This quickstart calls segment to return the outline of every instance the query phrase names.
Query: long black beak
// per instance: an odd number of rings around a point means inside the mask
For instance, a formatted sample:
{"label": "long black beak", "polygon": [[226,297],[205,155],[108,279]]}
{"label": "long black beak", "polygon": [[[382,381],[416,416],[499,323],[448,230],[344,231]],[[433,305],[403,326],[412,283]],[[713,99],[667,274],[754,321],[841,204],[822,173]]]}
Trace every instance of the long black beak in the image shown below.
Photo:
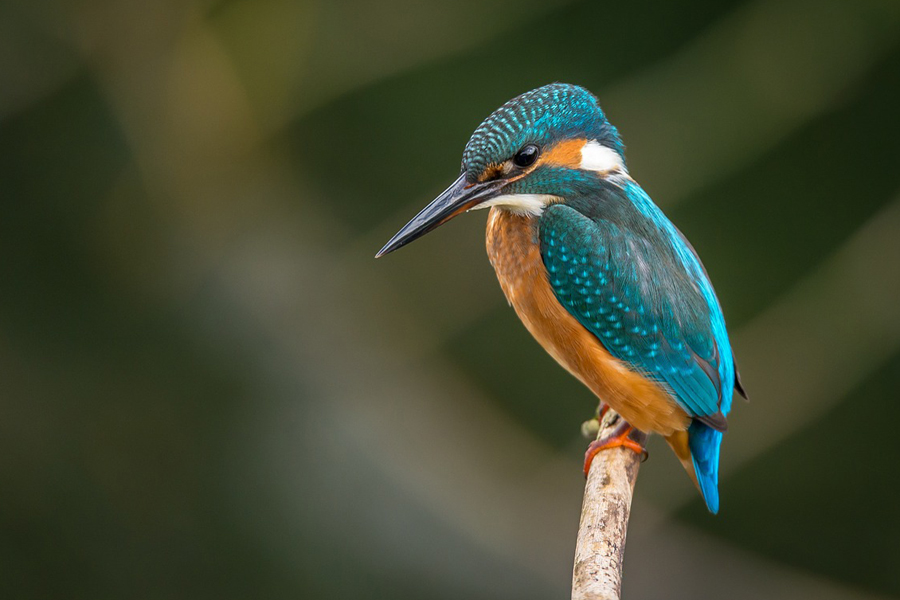
{"label": "long black beak", "polygon": [[458,215],[467,210],[498,195],[500,189],[505,182],[501,179],[482,183],[468,183],[464,172],[457,180],[422,210],[397,233],[388,242],[376,255],[377,258],[387,254],[417,239]]}

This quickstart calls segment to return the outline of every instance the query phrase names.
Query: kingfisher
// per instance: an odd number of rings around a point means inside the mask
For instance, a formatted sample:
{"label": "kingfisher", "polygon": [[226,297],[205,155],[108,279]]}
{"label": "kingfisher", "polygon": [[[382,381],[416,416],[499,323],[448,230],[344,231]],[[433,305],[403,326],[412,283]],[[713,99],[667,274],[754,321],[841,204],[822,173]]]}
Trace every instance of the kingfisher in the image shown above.
{"label": "kingfisher", "polygon": [[593,442],[586,453],[585,474],[597,452],[621,445],[644,455],[646,449],[631,435],[634,430],[663,435],[701,493],[710,513],[719,512],[718,471],[720,448],[735,390],[746,398],[731,347],[722,310],[707,273],[692,245],[628,173],[622,140],[591,92],[577,85],[555,83],[529,91],[505,103],[477,127],[465,147],[459,177],[405,225],[375,256],[383,256],[421,237],[465,211],[489,208],[486,236],[487,253],[506,298],[532,336],[561,365],[599,398],[601,410],[612,407],[622,419],[610,435]]}

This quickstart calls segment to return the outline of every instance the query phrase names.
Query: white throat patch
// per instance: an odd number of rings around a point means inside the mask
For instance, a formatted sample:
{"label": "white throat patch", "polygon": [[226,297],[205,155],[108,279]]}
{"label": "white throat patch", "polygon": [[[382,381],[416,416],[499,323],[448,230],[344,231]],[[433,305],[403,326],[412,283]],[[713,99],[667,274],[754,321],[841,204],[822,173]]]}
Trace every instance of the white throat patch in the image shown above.
{"label": "white throat patch", "polygon": [[615,151],[607,147],[600,144],[596,141],[590,140],[581,148],[581,160],[580,169],[603,173],[607,173],[617,171],[627,172],[620,155]]}
{"label": "white throat patch", "polygon": [[560,200],[558,196],[543,194],[508,194],[499,196],[473,207],[469,210],[478,210],[494,206],[498,206],[517,214],[523,215],[538,216],[543,212],[544,208],[550,204]]}

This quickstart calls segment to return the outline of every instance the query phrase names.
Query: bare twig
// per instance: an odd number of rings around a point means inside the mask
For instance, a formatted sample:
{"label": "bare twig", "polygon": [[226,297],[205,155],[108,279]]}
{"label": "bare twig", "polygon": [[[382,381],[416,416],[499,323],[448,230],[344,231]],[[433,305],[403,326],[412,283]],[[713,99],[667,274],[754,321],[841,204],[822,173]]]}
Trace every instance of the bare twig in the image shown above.
{"label": "bare twig", "polygon": [[[630,449],[619,447],[600,451],[593,460],[586,484],[575,554],[572,600],[616,600],[620,598],[623,559],[633,491],[642,457]],[[599,424],[597,439],[610,435],[621,418],[613,411],[608,410]],[[646,435],[635,431],[631,436],[642,444],[646,442]]]}

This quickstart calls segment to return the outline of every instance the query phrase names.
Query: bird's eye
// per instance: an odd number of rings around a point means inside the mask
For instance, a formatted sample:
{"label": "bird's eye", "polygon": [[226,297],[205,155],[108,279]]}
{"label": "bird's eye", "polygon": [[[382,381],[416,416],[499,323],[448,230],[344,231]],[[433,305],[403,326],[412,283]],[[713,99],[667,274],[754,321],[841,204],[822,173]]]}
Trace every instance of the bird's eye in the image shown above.
{"label": "bird's eye", "polygon": [[527,144],[520,149],[513,157],[513,162],[516,166],[524,168],[532,165],[536,160],[540,153],[540,149],[535,144]]}

